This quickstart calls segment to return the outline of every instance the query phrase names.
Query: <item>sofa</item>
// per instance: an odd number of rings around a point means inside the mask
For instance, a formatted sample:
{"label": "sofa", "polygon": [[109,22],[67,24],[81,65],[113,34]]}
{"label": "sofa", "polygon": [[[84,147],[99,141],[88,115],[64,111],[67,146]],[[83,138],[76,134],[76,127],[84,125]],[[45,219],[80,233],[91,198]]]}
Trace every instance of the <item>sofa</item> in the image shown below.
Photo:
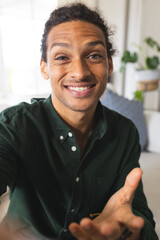
{"label": "sofa", "polygon": [[[148,133],[148,142],[147,147],[145,151],[142,151],[140,159],[140,164],[143,171],[143,182],[145,194],[146,194],[149,206],[152,210],[156,223],[156,230],[159,237],[160,239],[160,192],[159,188],[160,180],[160,129],[160,112],[150,111],[145,111],[143,112],[145,119],[146,125]],[[7,210],[9,203],[9,199],[8,192],[7,192],[0,197],[0,221],[2,220]],[[0,111],[1,111],[7,107],[9,106],[4,104],[0,106]]]}

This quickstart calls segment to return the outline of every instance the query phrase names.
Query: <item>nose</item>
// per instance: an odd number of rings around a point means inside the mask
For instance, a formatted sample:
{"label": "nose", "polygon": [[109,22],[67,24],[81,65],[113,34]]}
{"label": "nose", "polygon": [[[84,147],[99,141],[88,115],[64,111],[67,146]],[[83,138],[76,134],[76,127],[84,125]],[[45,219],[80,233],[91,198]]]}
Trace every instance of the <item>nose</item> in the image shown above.
{"label": "nose", "polygon": [[74,59],[70,67],[71,67],[70,70],[70,75],[72,79],[79,80],[79,81],[88,78],[90,74],[90,70],[89,67],[85,61],[86,60],[84,60],[79,57],[75,59]]}

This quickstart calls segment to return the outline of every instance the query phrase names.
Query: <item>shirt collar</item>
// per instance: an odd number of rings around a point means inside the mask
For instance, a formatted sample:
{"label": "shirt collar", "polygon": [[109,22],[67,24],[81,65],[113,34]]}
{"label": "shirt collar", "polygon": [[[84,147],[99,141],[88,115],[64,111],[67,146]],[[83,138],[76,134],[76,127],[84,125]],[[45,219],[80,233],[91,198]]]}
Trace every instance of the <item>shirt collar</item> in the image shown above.
{"label": "shirt collar", "polygon": [[50,127],[51,125],[52,130],[56,136],[60,139],[61,142],[65,141],[65,140],[68,136],[68,135],[71,131],[71,129],[69,128],[58,114],[54,108],[52,103],[51,96],[49,96],[45,101],[44,103],[45,107],[46,111],[47,109],[47,113],[50,123]]}
{"label": "shirt collar", "polygon": [[95,118],[96,118],[93,134],[94,135],[98,138],[101,139],[104,135],[106,132],[108,127],[107,126],[107,118],[105,113],[104,115],[104,107],[99,100],[96,110],[95,114]]}
{"label": "shirt collar", "polygon": [[[71,130],[62,119],[58,114],[54,108],[52,103],[51,96],[49,96],[44,102],[44,104],[48,114],[50,123],[51,123],[52,129],[55,135],[63,142],[68,136],[69,133],[70,135]],[[95,115],[95,124],[94,128],[93,133],[92,135],[97,138],[102,138],[106,132],[107,130],[107,123],[106,114],[104,114],[104,107],[99,100],[96,110]],[[74,134],[73,132],[72,134]]]}

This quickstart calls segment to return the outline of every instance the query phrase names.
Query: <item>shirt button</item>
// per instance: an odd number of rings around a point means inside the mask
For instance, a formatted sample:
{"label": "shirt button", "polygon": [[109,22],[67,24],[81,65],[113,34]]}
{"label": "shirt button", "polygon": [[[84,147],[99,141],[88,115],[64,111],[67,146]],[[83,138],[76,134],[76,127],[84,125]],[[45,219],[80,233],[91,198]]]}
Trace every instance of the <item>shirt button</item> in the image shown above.
{"label": "shirt button", "polygon": [[68,134],[69,137],[72,137],[73,135],[70,131]]}
{"label": "shirt button", "polygon": [[78,177],[76,177],[76,182],[79,182],[80,178]]}
{"label": "shirt button", "polygon": [[65,139],[64,138],[61,134],[60,139],[61,140]]}
{"label": "shirt button", "polygon": [[67,229],[62,230],[65,232],[67,232]]}
{"label": "shirt button", "polygon": [[75,209],[71,209],[71,213],[74,213],[75,211]]}
{"label": "shirt button", "polygon": [[71,149],[73,152],[77,150],[76,146],[72,146]]}

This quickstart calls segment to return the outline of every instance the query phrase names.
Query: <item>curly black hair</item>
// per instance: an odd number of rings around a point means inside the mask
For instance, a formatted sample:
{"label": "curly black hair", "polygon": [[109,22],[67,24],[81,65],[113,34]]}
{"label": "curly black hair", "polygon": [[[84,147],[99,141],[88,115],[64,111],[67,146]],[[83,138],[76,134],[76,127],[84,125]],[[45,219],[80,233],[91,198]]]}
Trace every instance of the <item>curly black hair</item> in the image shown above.
{"label": "curly black hair", "polygon": [[114,55],[116,51],[113,47],[113,45],[110,38],[113,33],[104,20],[100,15],[99,11],[94,11],[90,9],[85,5],[81,3],[75,3],[67,5],[66,5],[55,10],[51,13],[49,18],[45,24],[44,32],[42,36],[41,45],[41,56],[43,60],[43,61],[47,62],[47,38],[49,33],[52,28],[53,27],[57,25],[65,22],[74,21],[78,20],[91,23],[98,26],[103,32],[104,34],[107,48],[107,52],[108,58],[109,58]]}

